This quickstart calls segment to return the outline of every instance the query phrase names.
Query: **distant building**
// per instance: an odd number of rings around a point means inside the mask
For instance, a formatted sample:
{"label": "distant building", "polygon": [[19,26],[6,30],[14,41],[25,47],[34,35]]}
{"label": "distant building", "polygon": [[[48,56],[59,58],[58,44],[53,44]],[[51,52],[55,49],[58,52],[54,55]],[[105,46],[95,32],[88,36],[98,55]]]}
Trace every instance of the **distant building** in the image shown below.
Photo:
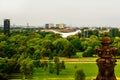
{"label": "distant building", "polygon": [[47,24],[45,24],[45,28],[47,29],[55,26],[53,25],[55,24],[49,23]]}
{"label": "distant building", "polygon": [[4,19],[4,34],[10,36],[10,19]]}
{"label": "distant building", "polygon": [[59,28],[65,28],[66,25],[65,24],[61,24],[60,23]]}
{"label": "distant building", "polygon": [[56,28],[59,28],[59,24],[56,24]]}
{"label": "distant building", "polygon": [[48,29],[49,28],[49,24],[45,24],[45,28]]}
{"label": "distant building", "polygon": [[66,24],[56,24],[56,28],[57,27],[61,29],[64,29],[66,26]]}

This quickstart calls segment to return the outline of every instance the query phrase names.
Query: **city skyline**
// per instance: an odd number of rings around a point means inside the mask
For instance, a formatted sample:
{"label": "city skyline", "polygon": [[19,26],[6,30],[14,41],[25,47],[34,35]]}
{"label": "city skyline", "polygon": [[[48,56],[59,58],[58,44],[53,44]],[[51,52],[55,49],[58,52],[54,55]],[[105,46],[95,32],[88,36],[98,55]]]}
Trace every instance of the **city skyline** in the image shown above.
{"label": "city skyline", "polygon": [[120,4],[119,6],[120,1],[118,0],[33,0],[0,0],[0,24],[3,24],[3,20],[6,19],[6,18],[11,20],[11,24],[22,25],[27,25],[27,23],[32,26],[39,26],[43,25],[47,23],[56,23],[54,24],[60,23],[64,23],[73,26],[115,26],[119,27],[120,25]]}

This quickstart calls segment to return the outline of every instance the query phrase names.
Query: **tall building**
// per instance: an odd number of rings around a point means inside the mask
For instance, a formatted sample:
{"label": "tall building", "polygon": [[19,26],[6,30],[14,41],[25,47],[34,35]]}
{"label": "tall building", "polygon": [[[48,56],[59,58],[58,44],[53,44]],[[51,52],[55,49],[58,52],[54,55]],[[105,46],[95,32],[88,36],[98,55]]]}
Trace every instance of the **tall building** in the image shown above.
{"label": "tall building", "polygon": [[4,34],[10,36],[10,19],[4,19]]}
{"label": "tall building", "polygon": [[53,25],[55,24],[49,23],[47,24],[45,24],[45,28],[47,28],[47,29],[55,26]]}
{"label": "tall building", "polygon": [[45,24],[45,28],[48,29],[49,28],[49,24]]}

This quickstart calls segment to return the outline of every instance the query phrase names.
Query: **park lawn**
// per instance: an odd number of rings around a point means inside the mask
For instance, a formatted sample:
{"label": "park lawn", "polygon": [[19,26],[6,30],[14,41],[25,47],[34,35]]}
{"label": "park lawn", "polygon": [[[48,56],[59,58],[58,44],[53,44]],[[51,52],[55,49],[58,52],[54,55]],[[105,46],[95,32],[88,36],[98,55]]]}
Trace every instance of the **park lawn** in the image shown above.
{"label": "park lawn", "polygon": [[[75,75],[75,71],[78,69],[82,69],[84,72],[86,76],[86,80],[91,80],[95,79],[96,75],[97,77],[98,69],[96,63],[65,63],[66,67],[66,69],[65,70],[61,70],[60,73],[60,75],[56,75],[55,73],[51,74],[49,73],[48,68],[45,72],[43,69],[39,68],[35,68],[34,71],[33,76],[33,80],[74,80]],[[115,66],[115,71],[117,79],[119,76],[120,78],[120,63],[117,63],[116,68]],[[120,80],[119,78],[118,80]]]}

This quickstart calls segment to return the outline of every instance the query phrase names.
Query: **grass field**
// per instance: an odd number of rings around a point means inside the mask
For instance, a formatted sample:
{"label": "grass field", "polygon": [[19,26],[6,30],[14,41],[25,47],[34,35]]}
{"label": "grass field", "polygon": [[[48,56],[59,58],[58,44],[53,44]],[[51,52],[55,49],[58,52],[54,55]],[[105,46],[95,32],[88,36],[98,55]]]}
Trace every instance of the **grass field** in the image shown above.
{"label": "grass field", "polygon": [[[86,80],[91,80],[95,79],[96,75],[97,77],[98,69],[96,63],[66,63],[65,66],[66,64],[66,69],[65,70],[61,70],[60,73],[60,75],[56,75],[55,73],[51,74],[49,74],[48,69],[45,71],[44,70],[40,68],[36,69],[34,69],[33,80],[74,80],[75,72],[77,69],[82,69],[84,72],[86,76]],[[120,76],[120,63],[117,63],[116,67],[115,68],[115,73],[117,78],[119,78]],[[74,67],[77,66],[77,68]],[[120,79],[116,79],[119,80],[120,80]]]}
{"label": "grass field", "polygon": [[[50,69],[47,68],[45,72],[42,68],[34,68],[34,70],[32,78],[34,78],[31,80],[74,80],[76,70],[78,69],[82,69],[84,72],[86,76],[86,80],[91,80],[95,79],[98,73],[98,68],[96,64],[96,62],[95,62],[98,57],[92,57],[82,58],[84,57],[78,58],[70,58],[60,57],[60,61],[65,61],[66,70],[65,68],[65,70],[61,70],[60,73],[60,75],[56,75],[55,73],[51,74],[50,74],[48,70]],[[117,61],[117,65],[115,67],[115,74],[117,78],[117,80],[120,80],[120,59],[118,63]],[[22,80],[20,79],[10,79],[13,80]]]}

